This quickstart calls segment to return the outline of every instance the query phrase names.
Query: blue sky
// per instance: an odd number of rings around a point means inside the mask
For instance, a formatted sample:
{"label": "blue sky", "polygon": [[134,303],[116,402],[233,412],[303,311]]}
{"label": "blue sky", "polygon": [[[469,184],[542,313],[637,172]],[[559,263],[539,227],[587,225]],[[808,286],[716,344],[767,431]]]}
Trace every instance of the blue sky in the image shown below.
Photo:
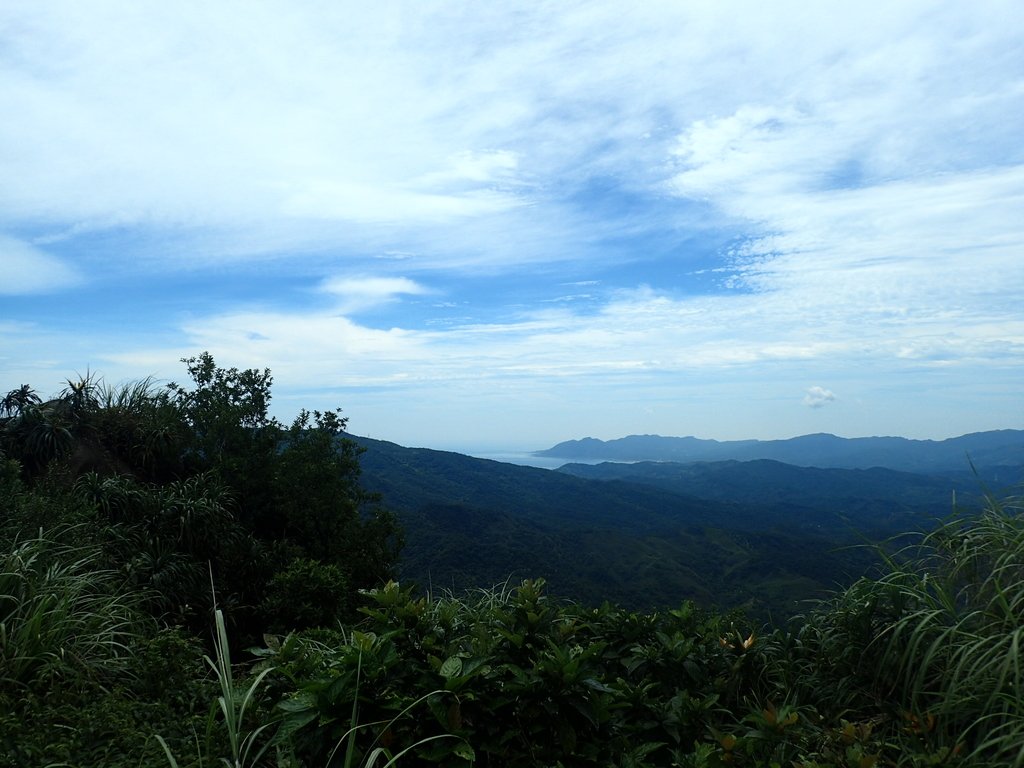
{"label": "blue sky", "polygon": [[98,371],[113,383],[147,376],[182,381],[180,358],[208,349],[222,366],[272,368],[275,414],[287,420],[300,408],[343,407],[353,432],[408,445],[470,449],[541,448],[567,438],[652,433],[725,439],[786,437],[810,432],[942,438],[973,431],[1024,427],[1024,9],[1019,2],[532,2],[528,3],[152,2],[10,2],[0,13],[0,391],[28,383],[48,394],[77,372]]}

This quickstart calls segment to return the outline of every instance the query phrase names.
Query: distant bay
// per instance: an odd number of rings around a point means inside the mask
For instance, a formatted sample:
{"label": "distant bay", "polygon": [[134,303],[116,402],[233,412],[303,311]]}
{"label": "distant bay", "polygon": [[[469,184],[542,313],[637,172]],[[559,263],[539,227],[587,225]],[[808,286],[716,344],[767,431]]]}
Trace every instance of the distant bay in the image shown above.
{"label": "distant bay", "polygon": [[552,470],[557,469],[567,463],[567,459],[556,457],[547,457],[537,456],[530,452],[523,451],[519,452],[478,452],[467,449],[466,454],[473,457],[506,463]]}

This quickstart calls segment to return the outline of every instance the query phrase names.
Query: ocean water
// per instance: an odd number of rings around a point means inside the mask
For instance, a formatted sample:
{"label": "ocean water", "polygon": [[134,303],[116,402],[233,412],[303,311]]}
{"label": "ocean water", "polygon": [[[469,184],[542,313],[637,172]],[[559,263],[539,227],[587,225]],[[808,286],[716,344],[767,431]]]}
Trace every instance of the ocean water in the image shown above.
{"label": "ocean water", "polygon": [[530,452],[475,451],[467,450],[462,452],[472,457],[514,464],[549,469],[556,469],[568,462],[564,459],[532,456]]}
{"label": "ocean water", "polygon": [[459,452],[473,457],[514,464],[554,470],[568,463],[575,463],[594,464],[601,463],[605,460],[572,459],[534,456],[529,452],[503,451],[481,451],[463,450]]}

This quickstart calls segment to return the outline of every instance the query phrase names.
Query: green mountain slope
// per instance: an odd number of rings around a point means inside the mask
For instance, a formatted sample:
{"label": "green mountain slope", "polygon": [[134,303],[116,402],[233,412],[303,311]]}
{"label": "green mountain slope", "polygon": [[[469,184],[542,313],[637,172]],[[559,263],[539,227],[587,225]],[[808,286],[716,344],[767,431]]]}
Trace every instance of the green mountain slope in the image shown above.
{"label": "green mountain slope", "polygon": [[954,494],[963,502],[976,500],[980,490],[979,479],[966,474],[955,477],[922,475],[880,468],[864,469],[827,469],[796,466],[770,460],[739,461],[732,460],[717,462],[654,462],[583,464],[567,464],[556,471],[581,478],[639,483],[698,498],[749,505],[761,515],[768,509],[767,520],[743,522],[755,527],[769,523],[771,527],[811,525],[840,535],[852,527],[865,534],[884,537],[901,530],[908,520],[922,515],[943,516],[950,511]]}
{"label": "green mountain slope", "polygon": [[607,599],[639,608],[674,605],[685,599],[726,608],[746,605],[761,613],[791,614],[800,600],[819,596],[863,573],[873,560],[867,550],[844,548],[857,540],[854,527],[878,537],[921,527],[947,510],[949,493],[929,484],[912,493],[914,476],[904,484],[915,503],[849,505],[837,511],[819,505],[826,492],[787,500],[784,488],[797,482],[786,465],[758,468],[763,475],[777,469],[779,490],[775,497],[757,498],[757,491],[735,479],[715,490],[711,478],[695,494],[637,479],[598,480],[427,449],[416,449],[355,437],[365,451],[361,458],[364,486],[380,494],[405,527],[407,542],[401,565],[403,576],[425,587],[462,589],[497,584],[509,577],[546,577],[553,592],[593,603]]}

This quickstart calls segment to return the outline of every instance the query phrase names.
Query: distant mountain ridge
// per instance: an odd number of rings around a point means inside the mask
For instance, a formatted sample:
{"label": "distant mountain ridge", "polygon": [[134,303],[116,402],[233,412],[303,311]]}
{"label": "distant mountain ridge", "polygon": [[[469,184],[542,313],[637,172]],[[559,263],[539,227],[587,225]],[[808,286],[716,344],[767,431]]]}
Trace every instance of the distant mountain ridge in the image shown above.
{"label": "distant mountain ridge", "polygon": [[691,437],[668,437],[656,435],[634,435],[607,441],[590,437],[562,442],[548,449],[534,452],[534,456],[571,460],[634,462],[641,461],[669,461],[674,462],[771,460],[804,467],[863,469],[882,467],[906,472],[941,473],[969,470],[970,465],[989,467],[1019,467],[1024,465],[1024,430],[1008,429],[974,433],[939,441],[889,437],[842,438],[831,434],[817,433],[781,440],[751,440],[721,441]]}

